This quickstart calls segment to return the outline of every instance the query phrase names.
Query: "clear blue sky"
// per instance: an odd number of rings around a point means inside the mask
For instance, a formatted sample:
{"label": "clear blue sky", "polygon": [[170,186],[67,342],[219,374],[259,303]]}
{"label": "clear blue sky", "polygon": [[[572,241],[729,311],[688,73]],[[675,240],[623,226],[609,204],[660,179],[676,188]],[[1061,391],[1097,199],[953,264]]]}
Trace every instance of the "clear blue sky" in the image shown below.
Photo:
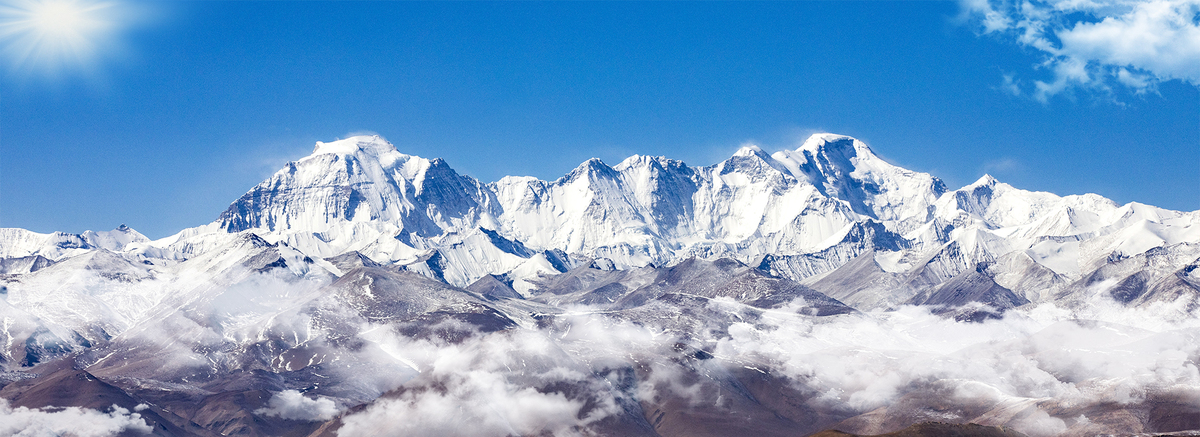
{"label": "clear blue sky", "polygon": [[42,232],[104,230],[125,223],[156,239],[212,220],[235,199],[288,161],[308,155],[314,142],[370,130],[387,138],[407,154],[445,158],[454,169],[487,182],[509,174],[555,179],[592,156],[614,165],[629,154],[663,155],[699,166],[715,164],[749,141],[771,151],[794,147],[812,131],[827,131],[860,137],[893,163],[939,176],[955,189],[987,173],[1020,188],[1065,194],[1098,193],[1122,203],[1136,201],[1179,210],[1200,210],[1200,99],[1194,65],[1157,58],[1092,59],[1088,81],[1069,75],[1073,39],[1051,40],[1063,49],[1053,55],[1016,39],[1016,30],[981,20],[984,12],[956,2],[833,2],[769,3],[592,3],[240,2],[124,3],[100,11],[105,28],[78,35],[85,48],[38,59],[17,56],[24,43],[19,31],[0,32],[8,57],[0,81],[0,225]]}

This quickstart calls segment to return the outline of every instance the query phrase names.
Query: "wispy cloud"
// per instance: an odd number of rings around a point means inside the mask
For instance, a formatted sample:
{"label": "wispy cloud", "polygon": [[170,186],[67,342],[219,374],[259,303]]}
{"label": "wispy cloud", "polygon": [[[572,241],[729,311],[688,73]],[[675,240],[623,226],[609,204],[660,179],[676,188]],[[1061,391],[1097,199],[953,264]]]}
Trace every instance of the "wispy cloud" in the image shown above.
{"label": "wispy cloud", "polygon": [[347,133],[338,139],[344,138],[348,138],[358,136],[378,136],[382,137],[379,133],[371,130],[354,130],[356,131],[351,131]]}
{"label": "wispy cloud", "polygon": [[1008,157],[1004,157],[1002,158],[986,162],[983,166],[983,171],[990,174],[1002,174],[1020,170],[1022,167],[1022,163],[1016,159]]}
{"label": "wispy cloud", "polygon": [[1200,84],[1200,0],[960,0],[964,17],[984,34],[1001,35],[1042,53],[1045,59],[1035,67],[1048,71],[1053,78],[1033,81],[1032,87],[1026,87],[1012,76],[1006,75],[1002,90],[1030,96],[1043,102],[1058,94],[1077,88],[1108,92],[1113,85],[1125,87],[1136,93],[1155,92],[1157,82],[1177,79],[1195,85]]}
{"label": "wispy cloud", "polygon": [[1015,96],[1019,96],[1022,94],[1021,89],[1021,85],[1018,79],[1016,79],[1014,74],[1003,74],[1003,82],[1000,89]]}

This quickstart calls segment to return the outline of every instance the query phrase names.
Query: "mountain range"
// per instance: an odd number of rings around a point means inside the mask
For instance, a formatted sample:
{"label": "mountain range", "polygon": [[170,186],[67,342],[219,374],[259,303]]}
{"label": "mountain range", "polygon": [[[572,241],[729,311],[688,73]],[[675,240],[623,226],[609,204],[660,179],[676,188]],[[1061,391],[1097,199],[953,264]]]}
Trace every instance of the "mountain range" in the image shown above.
{"label": "mountain range", "polygon": [[[168,435],[730,435],[735,434],[802,435],[832,428],[859,434],[892,432],[930,421],[1006,426],[1031,435],[1170,432],[1200,429],[1200,324],[1200,211],[1179,212],[1136,203],[1121,205],[1095,194],[1061,196],[1018,189],[988,176],[954,191],[935,176],[891,165],[861,140],[817,133],[797,148],[770,154],[748,145],[714,166],[696,167],[663,157],[632,156],[614,166],[592,158],[555,181],[509,176],[488,184],[457,172],[443,160],[406,155],[377,135],[317,143],[310,156],[290,163],[240,197],[212,222],[154,241],[123,225],[111,231],[43,234],[15,228],[0,229],[0,312],[6,344],[0,352],[0,397],[33,418],[60,414],[55,408],[76,407],[107,421],[125,420],[116,432]],[[938,366],[978,354],[996,357],[982,374]],[[924,335],[931,328],[978,334],[954,341]],[[908,369],[876,368],[877,361]]]}

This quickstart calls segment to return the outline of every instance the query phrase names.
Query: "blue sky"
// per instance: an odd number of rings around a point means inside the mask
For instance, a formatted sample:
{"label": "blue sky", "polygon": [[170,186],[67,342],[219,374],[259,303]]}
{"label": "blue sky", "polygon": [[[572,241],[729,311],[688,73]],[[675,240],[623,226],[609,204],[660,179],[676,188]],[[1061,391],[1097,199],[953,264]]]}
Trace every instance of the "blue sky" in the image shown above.
{"label": "blue sky", "polygon": [[1200,46],[1195,19],[1163,28],[1140,8],[1155,2],[1175,4],[1184,15],[1198,12],[1194,0],[1115,1],[1100,10],[1043,2],[1057,18],[1039,23],[996,1],[941,2],[633,3],[206,2],[158,3],[70,1],[74,8],[89,6],[93,27],[78,27],[71,48],[31,44],[28,30],[13,26],[40,3],[23,0],[0,16],[0,36],[6,69],[0,73],[0,225],[42,232],[104,230],[125,223],[156,239],[212,220],[235,199],[288,161],[308,155],[314,142],[366,131],[381,134],[409,154],[445,158],[456,170],[488,182],[509,174],[555,179],[592,156],[614,165],[630,154],[663,155],[700,166],[718,163],[748,141],[771,151],[794,147],[815,130],[847,134],[867,141],[883,157],[906,168],[933,173],[955,189],[987,173],[1020,188],[1065,194],[1098,193],[1122,203],[1136,201],[1179,210],[1200,210],[1200,56],[1187,44],[1153,42],[1161,37]]}

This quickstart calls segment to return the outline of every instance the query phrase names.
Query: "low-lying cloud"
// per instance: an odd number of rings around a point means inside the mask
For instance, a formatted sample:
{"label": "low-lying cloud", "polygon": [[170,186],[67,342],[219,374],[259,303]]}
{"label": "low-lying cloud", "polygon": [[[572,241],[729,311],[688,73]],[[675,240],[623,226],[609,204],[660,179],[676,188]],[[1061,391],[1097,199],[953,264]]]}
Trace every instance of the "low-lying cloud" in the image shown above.
{"label": "low-lying cloud", "polygon": [[[291,420],[324,421],[341,416],[340,435],[586,435],[610,422],[639,416],[642,407],[726,409],[730,395],[721,385],[740,373],[758,371],[795,390],[804,406],[831,417],[859,420],[856,430],[887,432],[887,424],[875,419],[899,408],[910,408],[920,420],[964,421],[1007,426],[1032,436],[1141,431],[1133,428],[1110,428],[1088,404],[1133,408],[1167,394],[1192,407],[1200,407],[1200,324],[1183,301],[1134,310],[1106,300],[1070,310],[1050,304],[1010,311],[1001,319],[969,324],[931,313],[923,307],[822,317],[799,314],[803,301],[770,311],[751,307],[725,297],[694,304],[654,302],[633,310],[614,312],[582,307],[537,322],[517,317],[525,325],[497,332],[477,333],[471,324],[448,318],[419,332],[471,332],[465,336],[414,335],[398,322],[369,322],[339,300],[316,292],[323,283],[256,273],[203,301],[190,301],[183,311],[120,336],[154,352],[156,377],[230,371],[240,365],[242,351],[255,350],[286,381],[255,415]],[[83,409],[41,410],[0,406],[0,433],[102,435],[147,429],[139,414],[115,408],[109,412]],[[280,303],[311,296],[322,311],[309,312],[307,304],[278,309]],[[932,394],[955,409],[935,410],[921,396]],[[319,373],[320,386],[299,382],[306,372]],[[99,370],[112,364],[100,359]]]}
{"label": "low-lying cloud", "polygon": [[329,399],[319,397],[314,399],[306,397],[297,390],[284,390],[273,395],[266,407],[255,410],[254,413],[265,416],[275,416],[289,420],[314,421],[328,421],[341,412],[335,402]]}
{"label": "low-lying cloud", "polygon": [[20,407],[12,408],[6,400],[0,398],[0,435],[23,437],[49,437],[54,436],[103,437],[112,436],[126,432],[149,434],[153,429],[142,419],[141,414],[114,405],[108,413],[86,408],[70,407],[59,409],[44,409]]}
{"label": "low-lying cloud", "polygon": [[[691,371],[669,357],[678,356],[678,342],[689,342],[715,357],[702,365],[738,369],[756,369],[786,378],[816,408],[849,417],[871,412],[884,412],[915,392],[934,392],[974,413],[928,411],[928,420],[969,421],[1011,427],[1032,436],[1050,436],[1092,429],[1087,416],[1070,408],[1101,404],[1134,405],[1156,394],[1181,393],[1188,399],[1200,399],[1200,322],[1188,320],[1134,326],[1144,315],[1134,310],[1108,310],[1083,313],[1047,305],[1024,312],[1012,311],[1003,319],[970,324],[932,314],[924,307],[904,307],[897,311],[820,317],[805,316],[786,309],[765,312],[759,320],[712,326],[704,332],[681,333],[655,326],[640,326],[598,313],[568,318],[569,330],[518,328],[513,331],[478,335],[460,344],[395,337],[391,349],[417,368],[420,375],[361,412],[344,417],[341,435],[523,435],[528,434],[577,435],[602,418],[619,413],[622,401],[652,401],[665,390],[677,397],[692,398],[692,405],[715,405],[700,381],[679,376]],[[617,391],[620,367],[645,366],[634,389]],[[708,306],[715,311],[737,311],[743,306],[731,300],[716,300]],[[1102,318],[1078,321],[1080,315]],[[582,390],[560,390],[571,385]]]}
{"label": "low-lying cloud", "polygon": [[[546,435],[577,435],[593,423],[617,413],[623,398],[635,396],[615,388],[609,383],[613,370],[632,365],[634,356],[653,352],[660,345],[653,334],[643,328],[611,319],[584,316],[576,319],[567,332],[519,328],[509,331],[473,336],[458,343],[435,338],[413,339],[397,335],[373,336],[397,360],[417,369],[420,374],[393,394],[379,400],[362,412],[345,417],[339,435],[434,435],[457,436]],[[471,329],[460,324],[451,329]]]}

